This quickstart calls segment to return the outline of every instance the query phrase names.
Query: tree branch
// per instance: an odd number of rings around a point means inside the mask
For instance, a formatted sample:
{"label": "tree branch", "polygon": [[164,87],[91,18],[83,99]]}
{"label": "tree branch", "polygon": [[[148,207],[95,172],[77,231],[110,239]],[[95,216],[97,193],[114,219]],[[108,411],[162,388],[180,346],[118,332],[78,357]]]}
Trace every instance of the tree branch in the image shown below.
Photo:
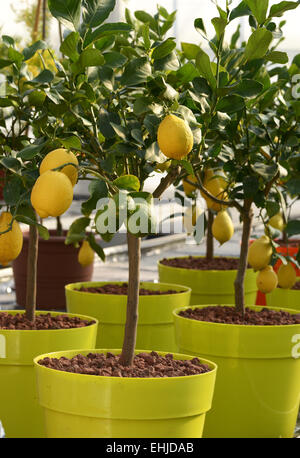
{"label": "tree branch", "polygon": [[163,193],[178,177],[181,169],[180,166],[174,166],[176,167],[172,167],[172,168],[164,178],[162,178],[160,183],[153,193],[153,197],[156,198],[160,198],[160,197]]}

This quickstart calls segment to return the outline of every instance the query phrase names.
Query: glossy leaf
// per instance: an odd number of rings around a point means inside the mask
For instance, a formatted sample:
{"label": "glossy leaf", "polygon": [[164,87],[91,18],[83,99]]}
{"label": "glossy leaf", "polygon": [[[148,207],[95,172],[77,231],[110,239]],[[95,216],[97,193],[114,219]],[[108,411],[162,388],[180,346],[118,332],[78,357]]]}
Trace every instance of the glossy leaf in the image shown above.
{"label": "glossy leaf", "polygon": [[75,30],[76,31],[78,27],[80,22],[81,4],[81,0],[48,0],[49,9],[52,15],[63,24],[67,28],[71,30]]}

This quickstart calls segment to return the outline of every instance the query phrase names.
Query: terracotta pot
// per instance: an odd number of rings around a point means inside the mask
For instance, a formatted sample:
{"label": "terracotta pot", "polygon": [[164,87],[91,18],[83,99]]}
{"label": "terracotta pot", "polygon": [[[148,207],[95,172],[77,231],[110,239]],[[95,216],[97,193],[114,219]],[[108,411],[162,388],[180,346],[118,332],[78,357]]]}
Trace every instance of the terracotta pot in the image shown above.
{"label": "terracotta pot", "polygon": [[[93,264],[83,268],[79,263],[77,258],[79,248],[76,248],[72,245],[65,245],[65,236],[56,236],[54,231],[50,231],[50,239],[46,241],[40,238],[39,243],[37,282],[37,309],[42,310],[66,310],[65,289],[65,285],[75,282],[85,282],[91,280],[93,272]],[[28,233],[24,233],[24,241],[22,250],[20,255],[13,263],[13,270],[15,283],[17,304],[22,307],[25,307],[26,301],[27,254],[28,252]]]}

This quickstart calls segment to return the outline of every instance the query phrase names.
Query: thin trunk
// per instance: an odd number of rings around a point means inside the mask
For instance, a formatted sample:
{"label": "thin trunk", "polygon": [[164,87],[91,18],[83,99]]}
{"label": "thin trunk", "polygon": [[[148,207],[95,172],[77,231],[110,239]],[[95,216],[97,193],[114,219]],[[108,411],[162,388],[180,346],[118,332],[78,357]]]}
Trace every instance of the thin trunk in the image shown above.
{"label": "thin trunk", "polygon": [[37,274],[38,245],[38,230],[36,225],[30,226],[29,235],[29,242],[27,262],[27,274],[26,297],[26,312],[25,314],[27,319],[33,322],[35,317],[36,303]]}
{"label": "thin trunk", "polygon": [[42,3],[42,0],[38,0],[37,5],[35,19],[33,31],[32,36],[33,42],[37,40],[39,24],[40,16],[41,7]]}
{"label": "thin trunk", "polygon": [[57,236],[62,236],[63,234],[63,230],[60,217],[59,216],[57,217],[56,218],[57,225],[56,230]]}
{"label": "thin trunk", "polygon": [[208,209],[207,233],[206,244],[206,259],[210,261],[211,260],[213,259],[214,255],[214,241],[212,231],[212,227],[214,220],[214,215],[212,211]]}
{"label": "thin trunk", "polygon": [[251,230],[253,217],[253,213],[251,207],[253,202],[249,200],[245,200],[244,211],[242,216],[243,222],[243,227],[241,247],[240,254],[239,264],[237,274],[234,285],[235,287],[235,302],[236,310],[244,315],[245,309],[244,286],[245,276],[248,263],[248,253]]}
{"label": "thin trunk", "polygon": [[43,0],[42,18],[43,22],[42,23],[42,39],[45,40],[46,38],[46,14],[47,0]]}
{"label": "thin trunk", "polygon": [[60,22],[58,21],[59,37],[60,41],[60,45],[62,44],[63,40],[62,26]]}
{"label": "thin trunk", "polygon": [[125,366],[131,366],[133,361],[136,339],[138,316],[139,290],[140,276],[141,241],[141,239],[129,233],[128,232],[127,237],[128,248],[129,266],[128,293],[127,302],[127,309],[125,331],[122,352],[120,360],[120,363]]}

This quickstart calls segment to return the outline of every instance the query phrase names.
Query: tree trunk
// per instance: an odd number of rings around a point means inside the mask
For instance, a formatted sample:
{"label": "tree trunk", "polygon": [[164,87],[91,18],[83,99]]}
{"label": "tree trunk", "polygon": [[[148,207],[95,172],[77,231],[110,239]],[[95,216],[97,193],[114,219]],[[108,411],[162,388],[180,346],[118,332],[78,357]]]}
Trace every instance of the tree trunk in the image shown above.
{"label": "tree trunk", "polygon": [[237,274],[234,285],[235,287],[235,302],[236,310],[244,315],[245,309],[244,287],[244,283],[246,271],[248,263],[248,257],[249,243],[251,231],[253,217],[253,213],[251,207],[253,202],[249,200],[245,200],[244,211],[242,215],[243,225],[242,239],[241,246],[239,264]]}
{"label": "tree trunk", "polygon": [[37,276],[37,270],[38,248],[38,230],[36,225],[30,226],[29,235],[29,242],[27,264],[27,279],[26,302],[26,310],[25,314],[27,319],[33,322],[35,318],[36,302]]}
{"label": "tree trunk", "polygon": [[40,13],[42,2],[42,0],[38,0],[37,5],[35,19],[33,31],[32,36],[33,42],[37,40],[38,32],[39,27]]}
{"label": "tree trunk", "polygon": [[138,317],[139,292],[140,274],[141,242],[140,238],[136,237],[128,232],[127,237],[128,248],[129,266],[128,294],[127,301],[127,309],[125,331],[122,352],[120,360],[120,363],[125,366],[129,366],[133,363],[136,340]]}
{"label": "tree trunk", "polygon": [[42,18],[42,35],[42,39],[45,40],[46,38],[46,20],[47,22],[46,14],[47,0],[43,0]]}
{"label": "tree trunk", "polygon": [[212,231],[212,227],[214,220],[214,215],[212,211],[208,209],[208,217],[207,228],[206,247],[206,258],[209,262],[213,259],[214,255],[214,241]]}

